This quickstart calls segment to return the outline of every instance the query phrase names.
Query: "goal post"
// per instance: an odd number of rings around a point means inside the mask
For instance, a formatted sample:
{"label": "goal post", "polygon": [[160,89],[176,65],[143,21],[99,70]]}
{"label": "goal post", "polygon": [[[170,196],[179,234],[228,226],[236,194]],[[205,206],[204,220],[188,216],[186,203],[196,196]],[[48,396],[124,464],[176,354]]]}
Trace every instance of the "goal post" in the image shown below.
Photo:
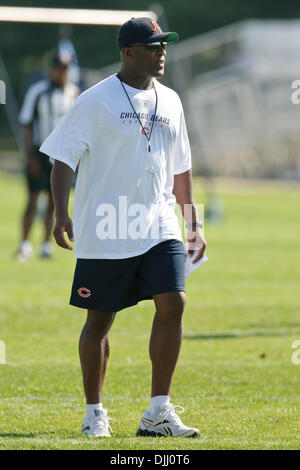
{"label": "goal post", "polygon": [[11,22],[51,23],[58,24],[70,24],[93,25],[99,25],[116,26],[121,25],[131,18],[134,17],[148,17],[154,20],[157,20],[157,16],[155,12],[151,11],[112,10],[84,9],[50,8],[20,7],[14,7],[0,6],[0,21]]}

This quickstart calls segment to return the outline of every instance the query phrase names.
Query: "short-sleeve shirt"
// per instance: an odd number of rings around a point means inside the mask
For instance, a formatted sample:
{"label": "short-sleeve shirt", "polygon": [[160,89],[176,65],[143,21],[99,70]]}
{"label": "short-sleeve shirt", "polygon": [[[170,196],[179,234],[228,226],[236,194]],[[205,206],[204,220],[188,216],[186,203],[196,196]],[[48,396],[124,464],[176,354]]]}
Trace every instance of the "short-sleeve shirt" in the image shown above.
{"label": "short-sleeve shirt", "polygon": [[48,80],[39,80],[31,85],[28,89],[24,99],[19,117],[19,121],[21,125],[33,125],[33,144],[39,146],[52,131],[64,114],[66,114],[72,106],[79,93],[79,89],[72,83],[68,83],[62,88],[53,86]]}
{"label": "short-sleeve shirt", "polygon": [[[71,110],[62,119],[41,146],[40,150],[52,158],[63,162],[75,171],[78,165],[78,174],[75,192],[73,217],[75,252],[77,258],[96,259],[117,259],[131,257],[142,254],[163,240],[172,239],[182,240],[181,232],[175,210],[176,199],[173,193],[174,175],[185,172],[191,168],[191,154],[182,105],[179,97],[176,92],[154,80],[157,97],[157,108],[155,113],[156,97],[154,88],[147,90],[136,89],[124,84],[131,103],[125,93],[121,83],[116,75],[112,75],[86,91],[79,96]],[[145,134],[150,135],[151,128],[150,148]]]}

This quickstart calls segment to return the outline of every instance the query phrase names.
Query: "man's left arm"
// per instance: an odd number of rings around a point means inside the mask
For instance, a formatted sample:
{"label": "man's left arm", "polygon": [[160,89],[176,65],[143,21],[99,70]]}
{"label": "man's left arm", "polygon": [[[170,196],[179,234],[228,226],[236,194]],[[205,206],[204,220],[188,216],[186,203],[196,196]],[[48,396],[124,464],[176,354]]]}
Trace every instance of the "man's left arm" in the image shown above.
{"label": "man's left arm", "polygon": [[[192,170],[190,169],[183,173],[174,175],[174,181],[173,192],[180,207],[184,218],[187,224],[199,222],[196,205],[194,200],[192,178]],[[187,238],[189,244],[188,255],[191,256],[196,248],[200,250],[192,263],[196,263],[203,255],[206,248],[206,241],[201,227],[197,226],[193,226],[188,229]]]}

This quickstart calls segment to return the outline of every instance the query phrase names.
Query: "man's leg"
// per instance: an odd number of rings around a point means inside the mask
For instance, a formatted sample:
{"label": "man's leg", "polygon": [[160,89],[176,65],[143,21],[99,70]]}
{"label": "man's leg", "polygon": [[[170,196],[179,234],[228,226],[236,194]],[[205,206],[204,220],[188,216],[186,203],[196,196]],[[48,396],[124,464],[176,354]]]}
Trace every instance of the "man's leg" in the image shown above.
{"label": "man's leg", "polygon": [[22,219],[22,229],[21,240],[18,248],[16,254],[16,259],[21,262],[23,262],[27,260],[31,257],[33,252],[31,243],[28,239],[35,215],[37,202],[40,192],[41,191],[36,190],[34,191],[30,191],[28,197],[24,211]]}
{"label": "man's leg", "polygon": [[[180,351],[182,342],[183,326],[183,313],[185,305],[185,295],[183,291],[178,292],[171,292],[153,296],[156,307],[156,312],[153,323],[149,350],[152,363],[152,388],[150,404],[150,409],[145,411],[140,422],[136,436],[162,436],[185,437],[198,437],[200,433],[198,429],[190,427],[184,425],[176,412],[176,408],[169,401],[169,394],[175,368]],[[185,410],[181,406],[181,412]]]}
{"label": "man's leg", "polygon": [[156,308],[156,312],[153,322],[149,348],[149,352],[152,363],[152,387],[151,396],[169,395],[172,380],[175,368],[180,351],[182,342],[183,328],[183,316],[186,300],[184,292],[167,292],[169,293],[158,294],[153,296]]}
{"label": "man's leg", "polygon": [[101,402],[102,391],[107,363],[109,356],[109,344],[108,333],[113,323],[116,314],[112,312],[104,312],[96,310],[88,310],[87,319],[81,334],[79,344],[79,350],[85,395],[87,404],[96,404]]}
{"label": "man's leg", "polygon": [[22,223],[22,240],[27,240],[32,226],[35,215],[37,202],[40,192],[41,191],[33,191],[35,192],[30,192],[24,213]]}

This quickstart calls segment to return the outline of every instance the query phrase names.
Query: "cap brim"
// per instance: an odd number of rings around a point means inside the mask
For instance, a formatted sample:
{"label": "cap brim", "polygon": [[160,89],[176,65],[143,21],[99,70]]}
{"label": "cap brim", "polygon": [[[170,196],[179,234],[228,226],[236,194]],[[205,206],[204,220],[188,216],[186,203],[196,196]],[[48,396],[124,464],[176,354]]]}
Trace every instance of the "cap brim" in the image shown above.
{"label": "cap brim", "polygon": [[175,32],[169,32],[171,33],[167,33],[167,37],[165,39],[166,43],[167,42],[177,41],[179,39],[179,35]]}
{"label": "cap brim", "polygon": [[161,32],[161,33],[154,34],[149,38],[148,42],[156,42],[160,41],[171,42],[176,41],[179,39],[179,35],[175,32],[169,32],[165,33]]}

